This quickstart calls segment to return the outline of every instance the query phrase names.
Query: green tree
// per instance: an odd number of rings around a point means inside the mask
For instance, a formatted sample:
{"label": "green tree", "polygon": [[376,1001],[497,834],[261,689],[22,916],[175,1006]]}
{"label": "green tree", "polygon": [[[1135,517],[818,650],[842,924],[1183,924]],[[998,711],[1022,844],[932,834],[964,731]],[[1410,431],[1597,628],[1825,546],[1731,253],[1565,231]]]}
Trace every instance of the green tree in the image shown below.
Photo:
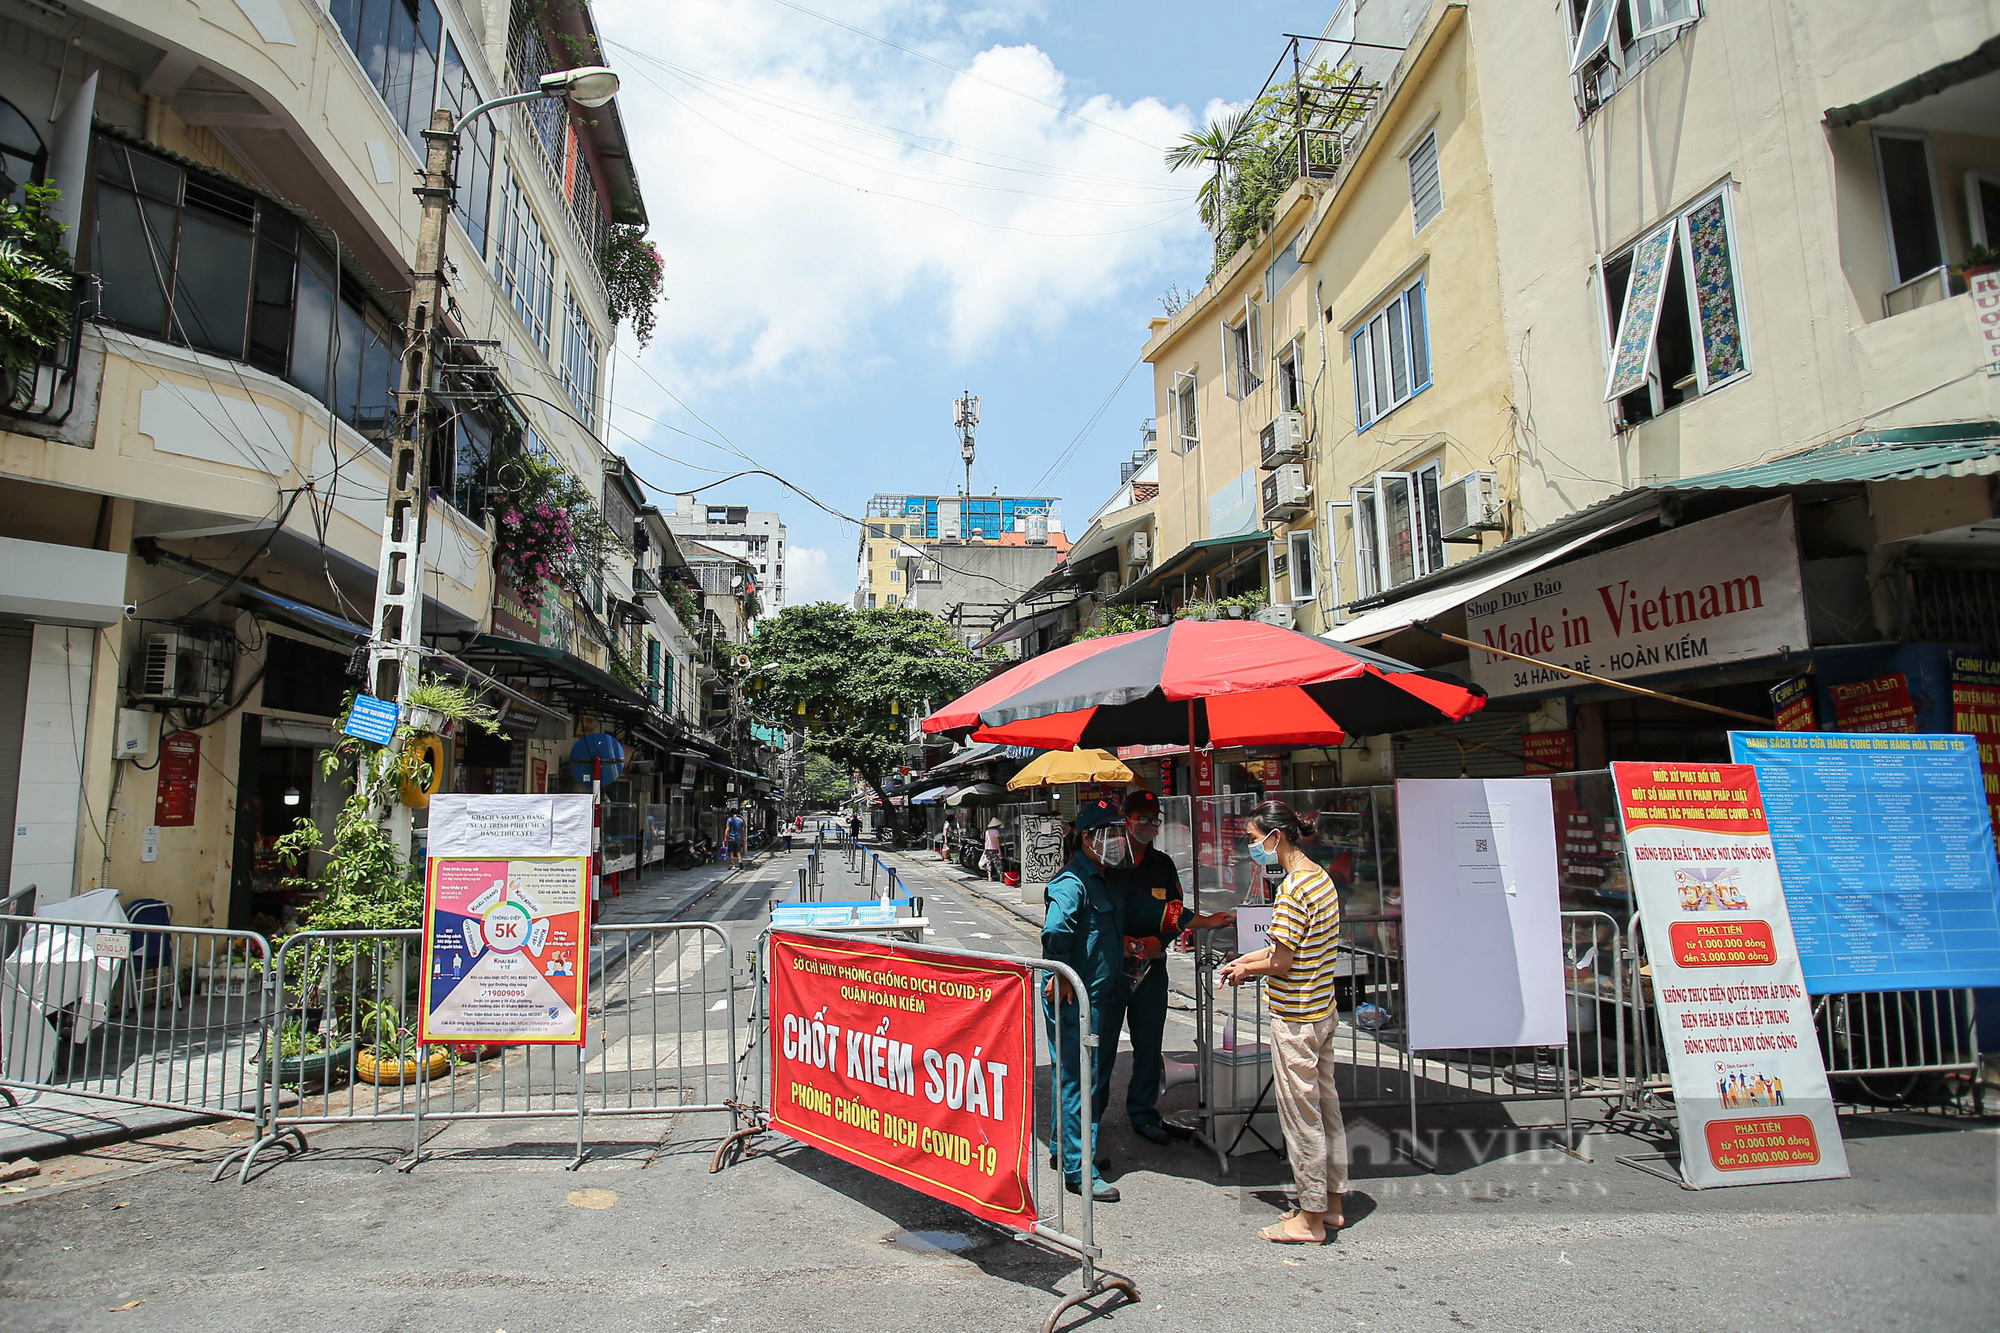
{"label": "green tree", "polygon": [[829,602],[787,607],[778,617],[762,620],[746,648],[755,668],[751,688],[759,710],[807,733],[807,748],[862,778],[891,812],[884,787],[887,778],[903,761],[909,724],[929,706],[943,705],[980,682],[987,670],[942,619],[930,613],[901,607],[857,611]]}
{"label": "green tree", "polygon": [[75,277],[61,248],[62,227],[48,212],[60,193],[52,187],[28,184],[22,205],[0,199],[0,406],[32,397],[39,357],[59,346],[68,334]]}
{"label": "green tree", "polygon": [[809,804],[837,806],[847,798],[850,790],[849,771],[824,754],[809,750],[805,756],[802,778],[802,799]]}

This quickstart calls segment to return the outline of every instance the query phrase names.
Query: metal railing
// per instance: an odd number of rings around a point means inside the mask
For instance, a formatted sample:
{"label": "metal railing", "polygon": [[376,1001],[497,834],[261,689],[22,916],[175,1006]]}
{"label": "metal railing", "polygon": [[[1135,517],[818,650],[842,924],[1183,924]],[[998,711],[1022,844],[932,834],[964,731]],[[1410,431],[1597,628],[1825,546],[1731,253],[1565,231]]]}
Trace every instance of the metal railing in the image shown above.
{"label": "metal railing", "polygon": [[269,1106],[265,1063],[270,1055],[269,996],[264,981],[271,954],[269,942],[255,932],[38,917],[8,927],[13,937],[0,966],[0,1088],[12,1102],[20,1091],[68,1094],[121,1104],[179,1110],[261,1122]]}
{"label": "metal railing", "polygon": [[[593,927],[586,1039],[582,1046],[466,1042],[417,1048],[414,1035],[422,947],[420,930],[298,932],[280,944],[270,972],[268,1014],[281,1056],[266,1062],[270,1090],[258,1140],[240,1151],[242,1180],[267,1148],[304,1149],[303,1125],[408,1121],[412,1148],[397,1166],[407,1172],[424,1159],[425,1123],[480,1119],[574,1119],[575,1143],[570,1170],[588,1160],[587,1125],[592,1118],[734,1110],[740,1100],[734,1041],[738,1018],[726,930],[712,922],[599,924]],[[289,1086],[297,1100],[280,1108],[278,1092]],[[216,1168],[217,1179],[239,1154],[233,1154]]]}

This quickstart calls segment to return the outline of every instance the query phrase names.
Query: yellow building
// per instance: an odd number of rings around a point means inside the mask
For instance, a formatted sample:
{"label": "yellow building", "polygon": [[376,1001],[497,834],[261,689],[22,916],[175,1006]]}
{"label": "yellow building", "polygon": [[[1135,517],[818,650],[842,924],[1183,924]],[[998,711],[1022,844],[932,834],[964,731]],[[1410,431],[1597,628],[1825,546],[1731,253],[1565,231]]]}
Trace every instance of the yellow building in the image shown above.
{"label": "yellow building", "polygon": [[[381,447],[420,211],[412,189],[433,104],[461,113],[554,67],[550,51],[590,39],[588,9],[576,5],[543,21],[536,7],[416,0],[365,33],[359,5],[137,4],[64,12],[10,0],[0,6],[0,160],[10,190],[31,179],[54,183],[85,296],[78,333],[0,413],[0,790],[14,832],[3,885],[52,901],[103,885],[168,902],[179,925],[273,925],[284,909],[269,838],[302,814],[328,824],[342,794],[315,763],[349,680],[345,668],[372,615],[387,474]],[[556,101],[491,115],[467,131],[448,241],[450,347],[440,387],[457,396],[430,460],[425,622],[426,639],[508,676],[503,658],[544,672],[607,671],[641,647],[628,562],[612,562],[601,585],[532,605],[493,576],[492,498],[511,494],[510,450],[557,459],[631,535],[634,499],[599,442],[611,321],[596,256],[611,224],[645,217],[613,106],[583,118]],[[454,766],[486,783],[555,781],[574,723],[560,692],[512,690],[509,737],[460,749]]]}

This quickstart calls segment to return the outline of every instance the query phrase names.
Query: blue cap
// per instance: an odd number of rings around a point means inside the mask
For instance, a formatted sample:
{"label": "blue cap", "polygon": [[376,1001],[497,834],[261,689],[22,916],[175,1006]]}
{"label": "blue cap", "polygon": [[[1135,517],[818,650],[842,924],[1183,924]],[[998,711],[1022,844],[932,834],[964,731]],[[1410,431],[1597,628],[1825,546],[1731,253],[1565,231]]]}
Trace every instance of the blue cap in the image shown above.
{"label": "blue cap", "polygon": [[1081,834],[1110,825],[1122,823],[1123,816],[1119,803],[1106,799],[1100,799],[1079,807],[1074,823],[1076,831]]}

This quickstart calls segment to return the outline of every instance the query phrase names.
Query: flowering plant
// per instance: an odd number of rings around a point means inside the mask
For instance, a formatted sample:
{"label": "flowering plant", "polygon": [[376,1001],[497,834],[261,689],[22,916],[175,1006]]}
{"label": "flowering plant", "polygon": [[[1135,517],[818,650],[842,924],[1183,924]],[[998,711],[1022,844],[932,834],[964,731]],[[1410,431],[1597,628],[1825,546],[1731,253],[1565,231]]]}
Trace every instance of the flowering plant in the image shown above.
{"label": "flowering plant", "polygon": [[495,506],[497,530],[496,556],[500,570],[512,579],[528,607],[539,607],[550,584],[578,587],[601,568],[614,537],[583,484],[555,460],[524,455],[502,468],[501,498]]}
{"label": "flowering plant", "polygon": [[633,224],[615,224],[599,252],[599,266],[607,291],[609,311],[615,323],[630,319],[637,340],[642,349],[650,340],[655,326],[655,309],[663,282],[663,261],[655,245],[642,239],[644,228]]}

